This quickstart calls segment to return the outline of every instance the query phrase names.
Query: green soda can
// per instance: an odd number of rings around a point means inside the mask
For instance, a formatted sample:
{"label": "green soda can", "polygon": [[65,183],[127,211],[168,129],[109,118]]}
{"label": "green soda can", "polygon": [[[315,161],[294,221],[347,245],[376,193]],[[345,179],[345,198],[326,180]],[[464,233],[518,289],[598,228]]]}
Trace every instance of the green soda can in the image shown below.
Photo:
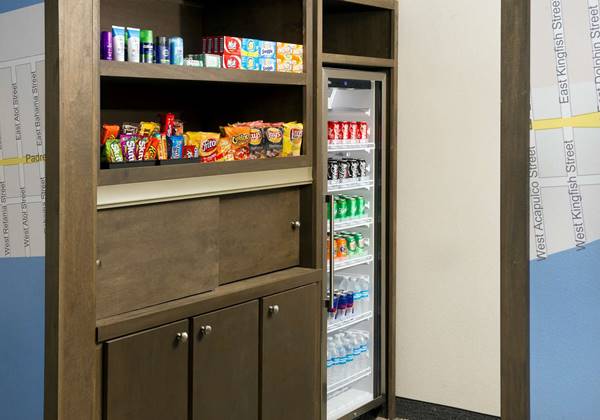
{"label": "green soda can", "polygon": [[364,253],[365,249],[365,242],[363,234],[359,232],[354,232],[353,234],[353,238],[355,242],[356,243],[357,255],[360,254]]}
{"label": "green soda can", "polygon": [[356,217],[364,217],[365,213],[365,201],[364,197],[360,196],[354,196],[354,197],[356,201]]}
{"label": "green soda can", "polygon": [[327,201],[327,219],[328,221],[331,220],[331,213],[332,215],[331,208],[331,202],[329,201]]}
{"label": "green soda can", "polygon": [[347,242],[348,256],[350,257],[358,255],[357,242],[355,238],[352,234],[348,234],[343,236],[345,238]]}
{"label": "green soda can", "polygon": [[347,203],[345,199],[340,197],[336,199],[336,215],[335,219],[338,220],[342,220],[346,218],[347,218],[348,208]]}
{"label": "green soda can", "polygon": [[357,217],[357,204],[356,197],[354,196],[346,196],[346,201],[348,209],[348,213],[347,217],[349,218],[353,218]]}

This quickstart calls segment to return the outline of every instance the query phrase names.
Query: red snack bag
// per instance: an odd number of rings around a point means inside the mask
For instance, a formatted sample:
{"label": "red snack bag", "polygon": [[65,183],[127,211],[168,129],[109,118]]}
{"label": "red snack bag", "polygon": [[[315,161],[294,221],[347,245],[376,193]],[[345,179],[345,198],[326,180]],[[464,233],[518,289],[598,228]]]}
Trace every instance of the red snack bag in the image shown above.
{"label": "red snack bag", "polygon": [[101,145],[104,145],[109,138],[114,138],[116,139],[119,134],[120,130],[120,126],[116,125],[103,124],[102,128],[101,141]]}
{"label": "red snack bag", "polygon": [[167,113],[164,117],[163,124],[163,134],[166,134],[166,136],[174,136],[174,129],[175,115],[171,113]]}
{"label": "red snack bag", "polygon": [[194,159],[199,157],[198,150],[197,146],[191,145],[185,145],[183,146],[182,155],[183,159]]}
{"label": "red snack bag", "polygon": [[157,158],[158,146],[159,140],[155,137],[153,137],[149,139],[148,140],[144,154],[144,160],[148,161],[149,160],[156,160]]}

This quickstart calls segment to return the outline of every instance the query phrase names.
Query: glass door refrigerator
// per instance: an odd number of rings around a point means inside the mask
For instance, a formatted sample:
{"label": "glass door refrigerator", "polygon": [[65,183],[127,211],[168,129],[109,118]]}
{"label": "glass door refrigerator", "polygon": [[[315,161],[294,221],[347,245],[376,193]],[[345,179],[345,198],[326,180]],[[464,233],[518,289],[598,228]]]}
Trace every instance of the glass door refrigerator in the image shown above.
{"label": "glass door refrigerator", "polygon": [[385,225],[386,215],[384,205],[385,201],[386,147],[385,132],[386,74],[326,68],[323,72],[322,129],[327,145],[326,221],[326,255],[325,308],[326,341],[324,345],[326,378],[325,396],[327,419],[353,418],[373,408],[383,401],[384,386],[385,310]]}

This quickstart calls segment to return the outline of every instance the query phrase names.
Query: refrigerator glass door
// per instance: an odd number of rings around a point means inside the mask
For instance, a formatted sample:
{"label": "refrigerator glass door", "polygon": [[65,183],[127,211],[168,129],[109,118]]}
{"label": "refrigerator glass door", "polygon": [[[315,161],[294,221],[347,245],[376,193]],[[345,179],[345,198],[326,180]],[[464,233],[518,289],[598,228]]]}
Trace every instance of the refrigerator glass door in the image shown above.
{"label": "refrigerator glass door", "polygon": [[381,394],[381,321],[381,229],[382,153],[383,147],[382,125],[383,90],[385,75],[350,71],[325,69],[326,94],[325,137],[328,151],[327,174],[327,295],[328,299],[326,351],[327,369],[326,403],[328,419],[338,419],[364,406]]}

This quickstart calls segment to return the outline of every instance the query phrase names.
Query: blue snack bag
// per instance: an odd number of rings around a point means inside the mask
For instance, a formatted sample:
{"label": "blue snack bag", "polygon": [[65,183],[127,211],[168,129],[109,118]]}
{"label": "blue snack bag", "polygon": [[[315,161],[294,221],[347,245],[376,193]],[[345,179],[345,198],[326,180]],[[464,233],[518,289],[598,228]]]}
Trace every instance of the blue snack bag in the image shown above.
{"label": "blue snack bag", "polygon": [[168,139],[168,153],[169,159],[182,159],[182,154],[184,142],[184,136],[169,136]]}

